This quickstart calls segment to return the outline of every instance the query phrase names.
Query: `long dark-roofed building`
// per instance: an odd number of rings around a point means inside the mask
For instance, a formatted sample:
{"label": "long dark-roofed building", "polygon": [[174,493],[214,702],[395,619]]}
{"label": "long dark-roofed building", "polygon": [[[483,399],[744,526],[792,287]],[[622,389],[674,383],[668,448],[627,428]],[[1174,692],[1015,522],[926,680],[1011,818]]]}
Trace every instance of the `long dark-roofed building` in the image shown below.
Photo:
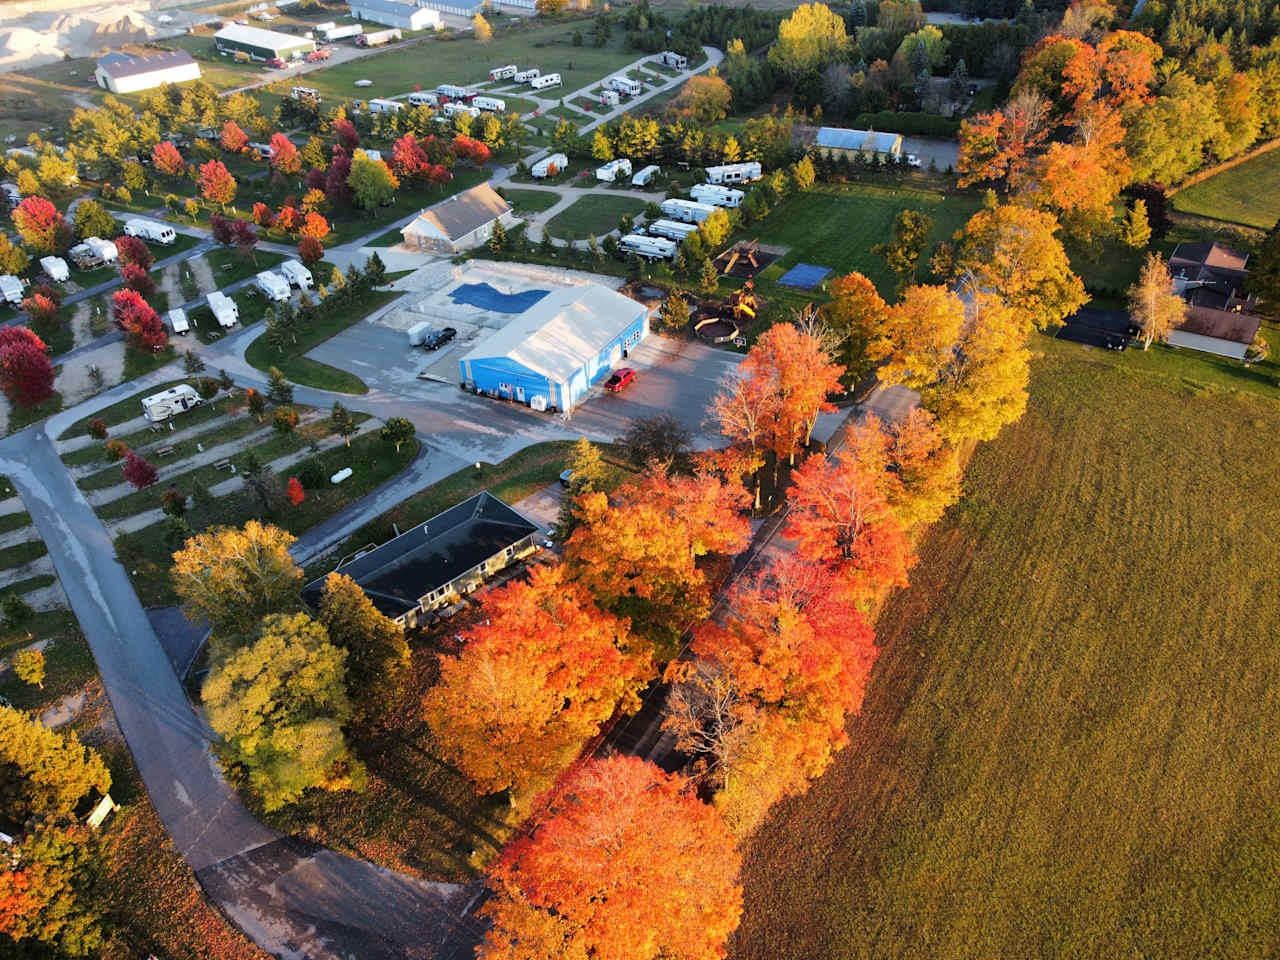
{"label": "long dark-roofed building", "polygon": [[[539,527],[511,507],[483,491],[340,567],[336,571],[352,578],[381,612],[407,629],[417,626],[434,610],[448,606],[475,589],[496,572],[536,551]],[[305,586],[303,596],[314,607],[319,605],[325,581],[323,577]]]}

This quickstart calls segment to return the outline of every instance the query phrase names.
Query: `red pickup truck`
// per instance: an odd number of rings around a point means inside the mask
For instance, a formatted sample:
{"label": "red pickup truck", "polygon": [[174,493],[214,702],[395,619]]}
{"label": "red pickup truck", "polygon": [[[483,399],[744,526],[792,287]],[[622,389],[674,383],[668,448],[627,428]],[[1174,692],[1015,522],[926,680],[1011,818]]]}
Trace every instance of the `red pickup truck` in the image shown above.
{"label": "red pickup truck", "polygon": [[319,48],[307,54],[305,59],[309,62],[316,62],[329,59],[331,54],[329,49],[325,48]]}

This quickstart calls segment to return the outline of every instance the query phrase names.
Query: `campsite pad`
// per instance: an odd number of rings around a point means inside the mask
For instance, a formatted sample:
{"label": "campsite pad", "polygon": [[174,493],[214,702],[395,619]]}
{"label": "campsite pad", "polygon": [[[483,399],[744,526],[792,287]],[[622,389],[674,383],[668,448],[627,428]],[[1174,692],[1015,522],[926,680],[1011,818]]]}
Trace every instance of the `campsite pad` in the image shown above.
{"label": "campsite pad", "polygon": [[782,285],[805,289],[811,289],[815,287],[831,272],[832,269],[804,263],[800,263],[788,270],[777,282]]}
{"label": "campsite pad", "polygon": [[448,294],[455,303],[462,303],[497,312],[515,314],[524,312],[547,295],[550,291],[542,289],[529,289],[516,294],[504,294],[489,284],[483,282],[471,284],[461,284]]}

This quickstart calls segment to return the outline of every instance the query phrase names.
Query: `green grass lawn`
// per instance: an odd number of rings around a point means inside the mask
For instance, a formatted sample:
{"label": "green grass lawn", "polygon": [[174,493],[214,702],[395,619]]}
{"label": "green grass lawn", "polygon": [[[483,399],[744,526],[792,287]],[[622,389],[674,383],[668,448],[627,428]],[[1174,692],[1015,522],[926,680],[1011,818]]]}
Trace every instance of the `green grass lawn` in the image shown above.
{"label": "green grass lawn", "polygon": [[[762,243],[790,248],[789,253],[757,275],[756,287],[765,295],[778,292],[776,280],[794,265],[801,262],[833,268],[829,278],[858,270],[872,280],[885,298],[892,297],[896,282],[882,258],[871,252],[874,245],[890,238],[893,219],[900,210],[911,209],[927,214],[935,221],[930,248],[921,256],[922,278],[927,272],[927,263],[936,244],[949,239],[981,205],[978,199],[911,186],[859,184],[821,185],[783,201],[768,217],[741,230],[736,239],[759,238]],[[816,291],[803,291],[810,299]]]}
{"label": "green grass lawn", "polygon": [[1280,428],[1280,405],[1245,394],[1189,390],[1127,375],[1099,359],[1105,352],[1037,341],[1047,355],[1035,363],[1028,414],[976,452],[965,479],[965,499],[923,540],[911,587],[893,597],[877,622],[881,653],[847,746],[807,796],[782,805],[745,851],[745,918],[729,954],[739,960],[778,956],[860,958],[1262,957],[1273,953],[1280,892],[1273,867],[1280,853],[1275,744],[1280,734],[1280,597],[1272,587],[1273,546],[1280,537],[1280,501],[1274,495],[1274,436]]}
{"label": "green grass lawn", "polygon": [[583,196],[548,222],[546,229],[554,237],[562,239],[571,235],[578,240],[584,240],[591,235],[600,236],[618,228],[620,218],[625,215],[636,215],[642,213],[646,204],[644,200],[602,194],[597,196]]}
{"label": "green grass lawn", "polygon": [[31,523],[30,515],[25,511],[14,513],[0,514],[0,534],[7,533],[29,526]]}
{"label": "green grass lawn", "polygon": [[296,343],[287,345],[282,352],[269,345],[264,331],[246,350],[245,359],[257,369],[268,372],[274,365],[292,382],[321,389],[350,394],[364,394],[368,389],[362,380],[353,374],[305,356],[308,351],[358,322],[370,313],[400,296],[399,292],[373,291],[350,303],[339,307],[327,308],[322,304],[310,326],[300,329]]}
{"label": "green grass lawn", "polygon": [[0,549],[0,571],[25,565],[47,554],[47,548],[43,541],[36,539]]}
{"label": "green grass lawn", "polygon": [[[180,384],[194,384],[195,378],[178,379],[141,391],[78,420],[63,430],[57,439],[64,440],[86,434],[88,425],[91,420],[100,419],[110,428],[142,416],[141,399]],[[187,412],[186,417],[209,416],[201,410]]]}
{"label": "green grass lawn", "polygon": [[530,190],[524,190],[517,188],[504,188],[502,193],[518,214],[530,214],[544,211],[555,205],[562,198],[561,194],[552,191]]}
{"label": "green grass lawn", "polygon": [[205,258],[220,289],[231,284],[270,269],[288,258],[283,255],[272,251],[256,250],[252,259],[244,259],[231,247],[217,247],[205,254]]}
{"label": "green grass lawn", "polygon": [[1172,207],[1180,212],[1239,224],[1264,230],[1270,229],[1280,218],[1280,150],[1272,150],[1177,193],[1172,198]]}
{"label": "green grass lawn", "polygon": [[14,433],[62,410],[62,398],[61,393],[55,390],[51,397],[42,404],[31,408],[22,407],[15,404],[10,404],[7,433]]}

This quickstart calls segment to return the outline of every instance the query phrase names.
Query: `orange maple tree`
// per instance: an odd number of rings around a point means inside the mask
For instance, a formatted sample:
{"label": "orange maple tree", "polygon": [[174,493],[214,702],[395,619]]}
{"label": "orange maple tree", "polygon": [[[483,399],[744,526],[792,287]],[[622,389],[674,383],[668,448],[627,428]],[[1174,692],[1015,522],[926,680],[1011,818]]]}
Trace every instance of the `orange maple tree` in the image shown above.
{"label": "orange maple tree", "polygon": [[725,942],[738,924],[742,910],[742,890],[736,879],[741,862],[733,837],[718,813],[693,795],[686,780],[638,758],[618,756],[586,763],[566,776],[547,801],[547,816],[534,833],[511,842],[487,880],[495,895],[481,912],[494,923],[481,948],[487,960],[529,960],[554,957],[582,960],[719,960],[725,956]]}
{"label": "orange maple tree", "polygon": [[527,581],[516,581],[486,594],[481,604],[485,620],[464,633],[460,654],[441,658],[439,683],[424,697],[424,711],[444,754],[486,793],[511,787],[516,797],[544,788],[571,763],[617,707],[629,712],[639,706],[638,692],[653,670],[646,655],[633,651],[626,622],[600,610],[582,585],[568,581],[564,565],[532,567]]}

